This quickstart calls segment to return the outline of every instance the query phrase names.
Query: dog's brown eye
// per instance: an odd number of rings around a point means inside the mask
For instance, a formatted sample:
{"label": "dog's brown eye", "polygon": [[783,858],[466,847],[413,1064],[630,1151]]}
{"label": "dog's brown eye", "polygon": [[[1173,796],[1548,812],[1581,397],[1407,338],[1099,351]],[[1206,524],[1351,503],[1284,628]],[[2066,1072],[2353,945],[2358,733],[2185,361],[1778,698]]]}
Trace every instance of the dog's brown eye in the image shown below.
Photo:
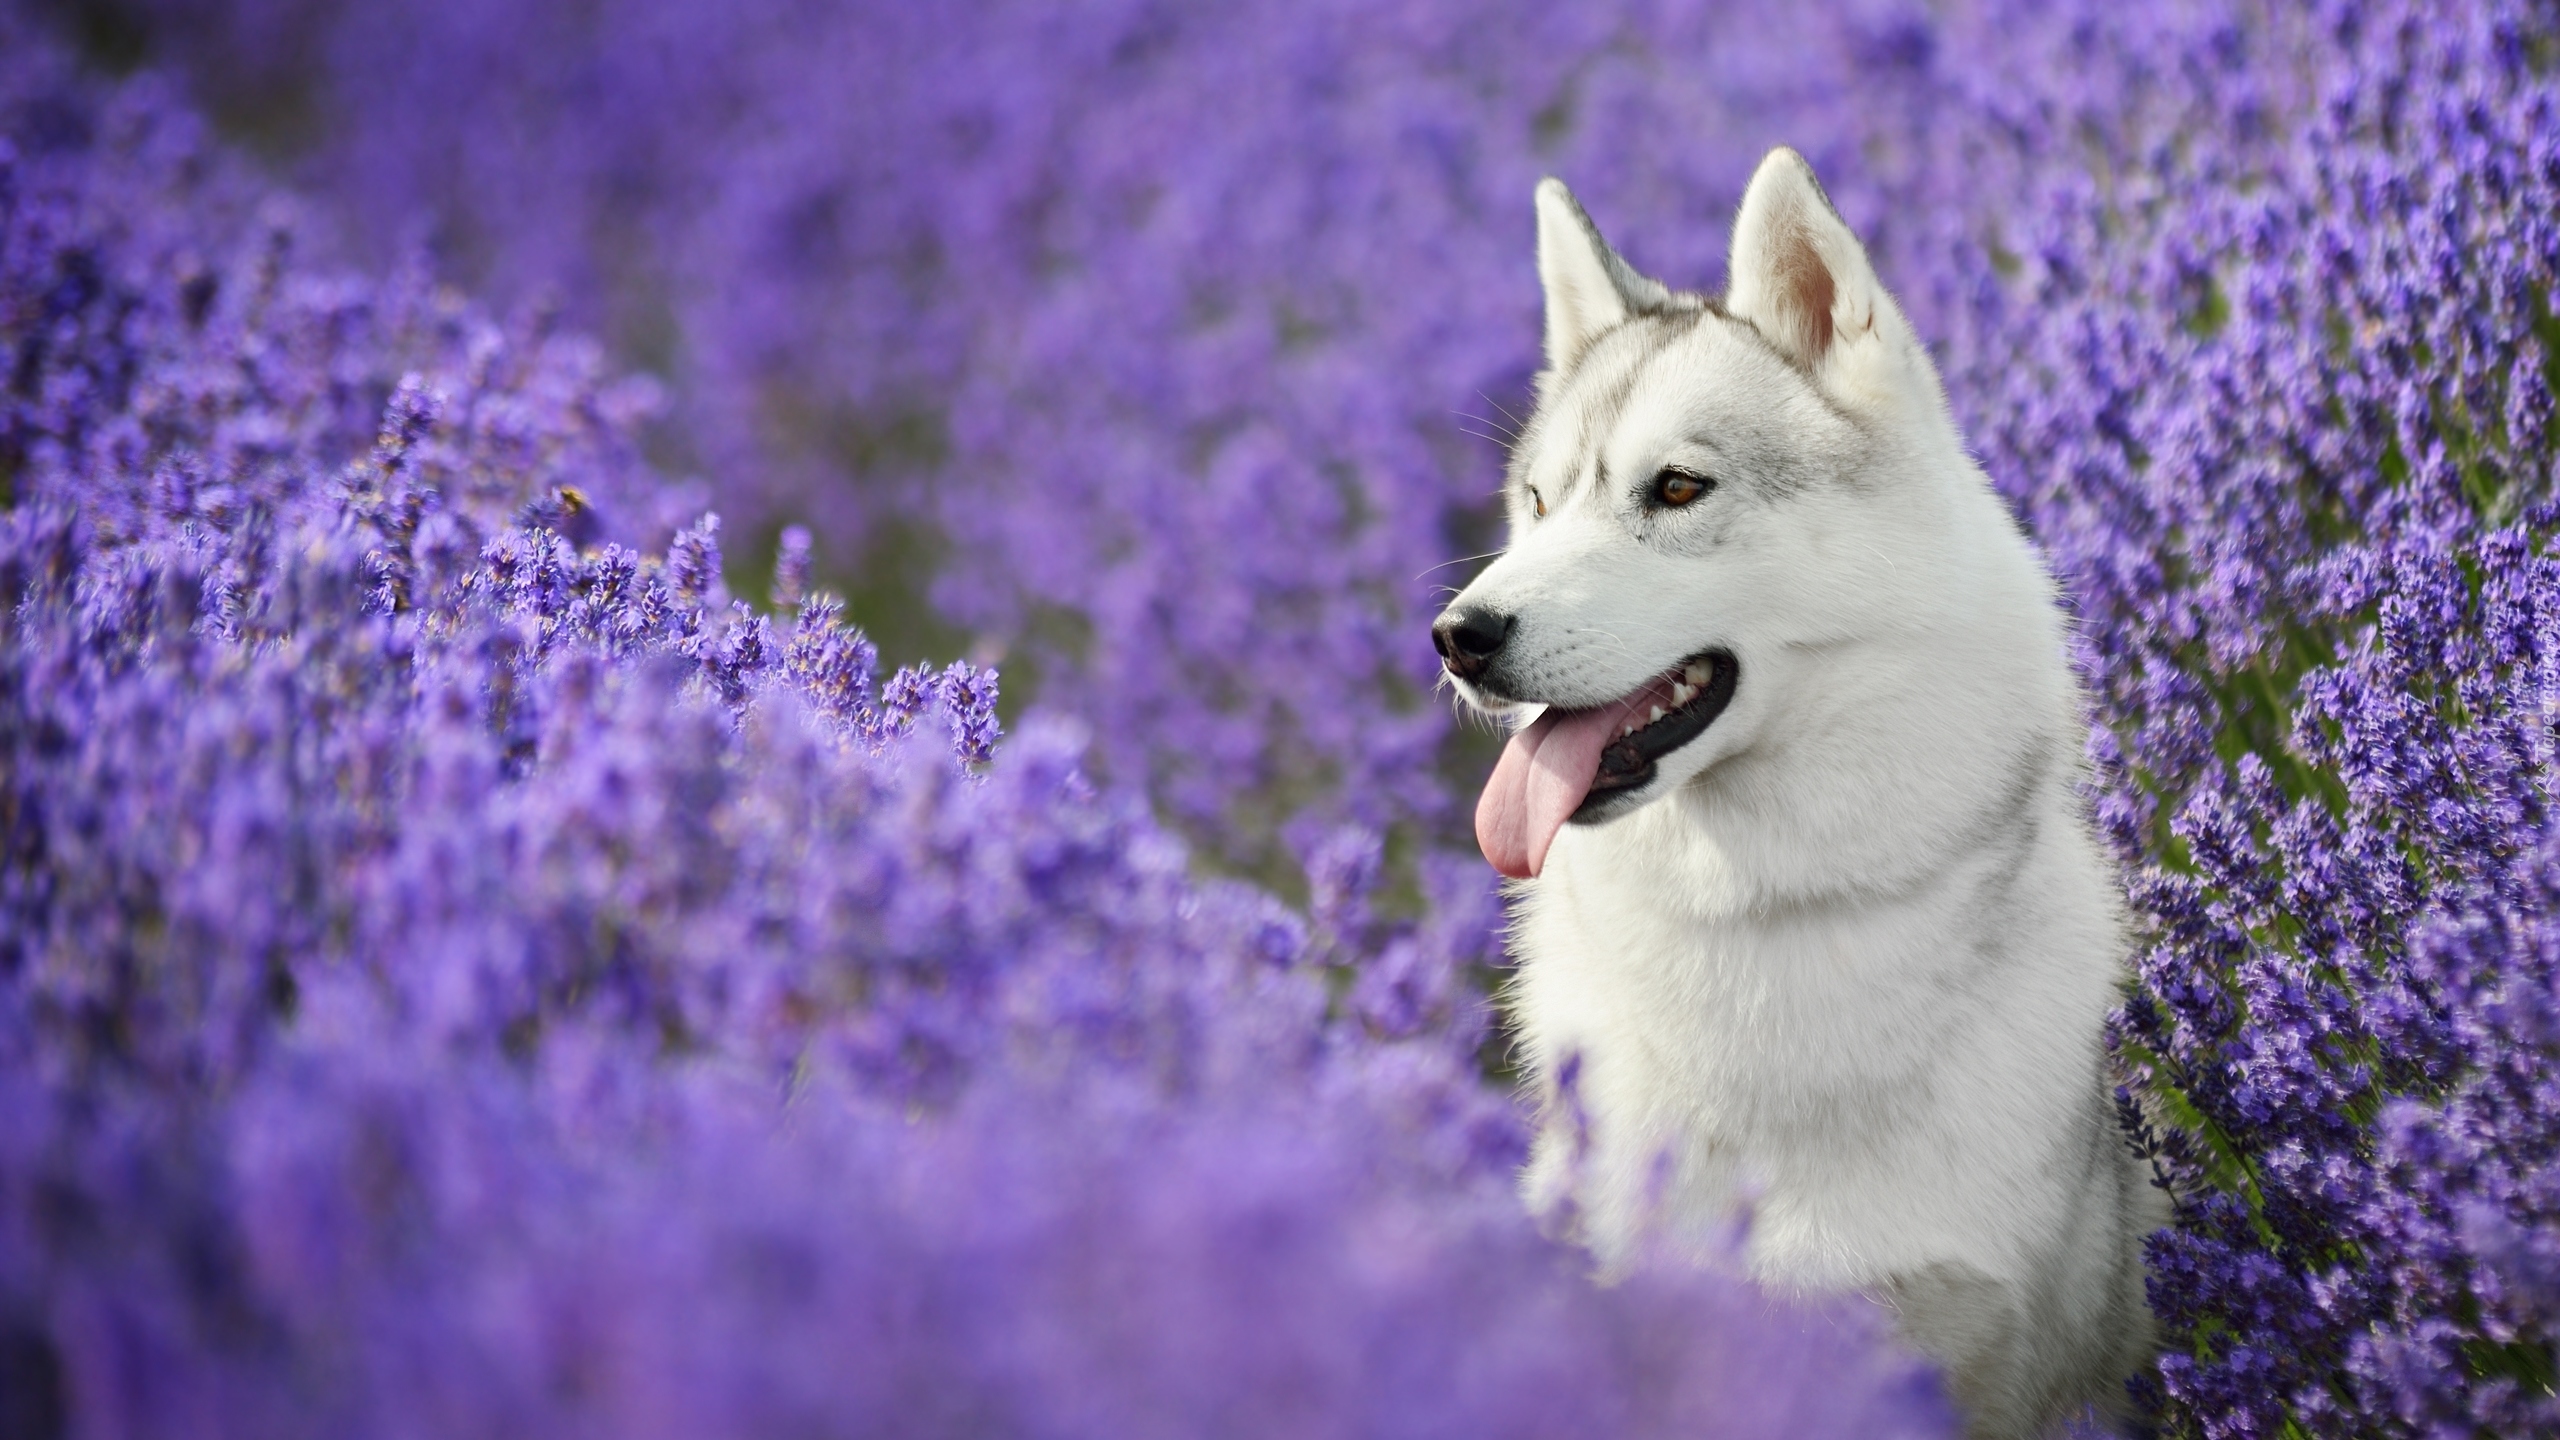
{"label": "dog's brown eye", "polygon": [[1532,486],[1529,491],[1533,502],[1533,512],[1536,517],[1543,518],[1548,511],[1541,495]]}
{"label": "dog's brown eye", "polygon": [[1672,508],[1689,505],[1709,492],[1715,484],[1711,479],[1676,469],[1665,469],[1657,474],[1653,483],[1653,496],[1657,504]]}

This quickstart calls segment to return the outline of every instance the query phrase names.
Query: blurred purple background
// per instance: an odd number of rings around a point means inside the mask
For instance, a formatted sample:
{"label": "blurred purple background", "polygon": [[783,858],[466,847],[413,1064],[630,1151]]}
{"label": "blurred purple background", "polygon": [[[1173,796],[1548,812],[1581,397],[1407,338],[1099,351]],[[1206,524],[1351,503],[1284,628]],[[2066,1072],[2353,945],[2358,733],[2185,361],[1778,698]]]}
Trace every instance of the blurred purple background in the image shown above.
{"label": "blurred purple background", "polygon": [[1691,1273],[1601,1292],[1513,1209],[1493,890],[1463,823],[1493,746],[1437,697],[1425,620],[1498,537],[1492,494],[1537,353],[1529,188],[1560,174],[1631,261],[1679,287],[1718,286],[1731,204],[1768,145],[1804,150],[1939,358],[1959,422],[2065,585],[2093,703],[2091,807],[2123,859],[2141,946],[2116,1031],[2131,1129],[2180,1198],[2151,1262],[2169,1352],[2143,1403],[2177,1436],[2537,1434],[2559,1426],[2560,1150],[2552,797],[2560,651],[2548,417],[2560,337],[2560,30],[2547,4],[972,5],[19,0],[0,12],[0,583],[0,1385],[33,1433],[151,1433],[1928,1434],[1946,1423],[1926,1380],[1859,1320],[1774,1314],[1745,1286]]}

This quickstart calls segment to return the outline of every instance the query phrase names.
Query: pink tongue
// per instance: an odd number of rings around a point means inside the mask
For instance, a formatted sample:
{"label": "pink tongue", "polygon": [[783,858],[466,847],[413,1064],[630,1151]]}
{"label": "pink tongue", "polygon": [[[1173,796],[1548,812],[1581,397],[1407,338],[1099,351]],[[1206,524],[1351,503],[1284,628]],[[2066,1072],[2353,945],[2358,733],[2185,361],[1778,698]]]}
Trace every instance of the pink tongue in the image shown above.
{"label": "pink tongue", "polygon": [[1481,797],[1476,813],[1476,834],[1486,859],[1505,877],[1523,879],[1538,876],[1555,836],[1586,797],[1595,778],[1602,751],[1634,707],[1647,701],[1651,686],[1622,701],[1592,709],[1559,713],[1553,709],[1510,739]]}

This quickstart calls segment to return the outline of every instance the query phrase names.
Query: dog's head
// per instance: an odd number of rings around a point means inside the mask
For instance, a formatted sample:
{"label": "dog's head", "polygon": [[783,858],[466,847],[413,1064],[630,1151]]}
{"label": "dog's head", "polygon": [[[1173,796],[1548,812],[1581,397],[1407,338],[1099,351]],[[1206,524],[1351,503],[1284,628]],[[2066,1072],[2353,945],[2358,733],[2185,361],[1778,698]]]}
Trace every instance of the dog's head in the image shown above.
{"label": "dog's head", "polygon": [[1801,156],[1781,148],[1759,165],[1739,209],[1723,298],[1677,292],[1635,271],[1608,246],[1564,186],[1551,178],[1537,189],[1538,265],[1545,296],[1545,358],[1536,411],[1516,443],[1507,483],[1511,544],[1437,619],[1433,638],[1462,697],[1497,714],[1546,709],[1514,737],[1478,810],[1479,840],[1504,874],[1535,875],[1562,825],[1600,823],[1648,804],[1758,741],[1801,693],[1826,648],[1891,631],[1897,608],[1920,603],[1901,570],[1930,568],[1918,547],[1938,530],[1927,473],[1968,470],[1932,364]]}

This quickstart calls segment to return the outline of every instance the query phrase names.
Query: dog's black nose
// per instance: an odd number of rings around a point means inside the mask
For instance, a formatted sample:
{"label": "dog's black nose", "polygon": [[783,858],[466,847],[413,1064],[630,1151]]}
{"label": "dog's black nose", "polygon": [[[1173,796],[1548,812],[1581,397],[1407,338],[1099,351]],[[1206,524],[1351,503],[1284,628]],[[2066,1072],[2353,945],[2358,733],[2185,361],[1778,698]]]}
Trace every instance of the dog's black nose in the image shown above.
{"label": "dog's black nose", "polygon": [[1432,628],[1433,640],[1448,672],[1461,679],[1473,680],[1482,675],[1507,640],[1516,617],[1478,606],[1453,608],[1443,613]]}

